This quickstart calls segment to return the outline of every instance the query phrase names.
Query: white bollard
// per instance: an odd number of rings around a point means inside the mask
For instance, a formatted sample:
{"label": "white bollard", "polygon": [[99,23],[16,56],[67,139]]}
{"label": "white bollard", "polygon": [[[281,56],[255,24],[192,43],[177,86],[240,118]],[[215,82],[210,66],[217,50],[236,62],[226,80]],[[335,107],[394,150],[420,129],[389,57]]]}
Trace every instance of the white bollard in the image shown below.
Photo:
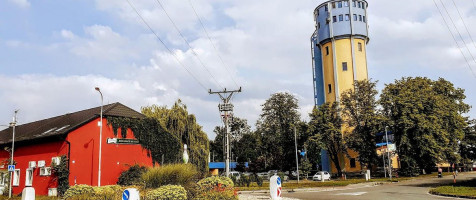
{"label": "white bollard", "polygon": [[272,200],[280,200],[281,198],[282,189],[281,178],[279,176],[275,175],[270,178],[270,195]]}
{"label": "white bollard", "polygon": [[140,200],[140,195],[139,191],[135,188],[128,188],[125,190],[124,191],[122,195],[122,200]]}
{"label": "white bollard", "polygon": [[33,187],[25,187],[22,192],[22,196],[21,200],[35,200],[35,191]]}
{"label": "white bollard", "polygon": [[321,171],[321,182],[325,182],[324,173],[325,172]]}

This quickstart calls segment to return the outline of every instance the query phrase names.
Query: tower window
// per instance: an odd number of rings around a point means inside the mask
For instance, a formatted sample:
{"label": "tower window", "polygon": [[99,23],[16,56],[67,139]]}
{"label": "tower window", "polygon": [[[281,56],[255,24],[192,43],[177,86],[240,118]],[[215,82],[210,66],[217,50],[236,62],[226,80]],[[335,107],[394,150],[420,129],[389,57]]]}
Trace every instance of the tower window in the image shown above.
{"label": "tower window", "polygon": [[[326,46],[326,55],[329,55],[329,48],[330,47]],[[359,44],[360,44],[360,43],[359,42]]]}
{"label": "tower window", "polygon": [[348,18],[350,18],[349,14],[346,14],[345,17],[345,21],[349,21],[350,19]]}
{"label": "tower window", "polygon": [[337,22],[337,17],[335,16],[333,16],[333,21],[334,23]]}
{"label": "tower window", "polygon": [[366,3],[362,2],[362,9],[365,9],[365,4]]}
{"label": "tower window", "polygon": [[358,51],[362,51],[362,43],[359,42],[358,45]]}
{"label": "tower window", "polygon": [[357,15],[358,14],[353,14],[354,20],[355,21],[357,21],[358,20]]}
{"label": "tower window", "polygon": [[349,5],[348,1],[346,0],[347,1],[343,1],[343,3],[344,7],[348,7]]}
{"label": "tower window", "polygon": [[366,22],[366,19],[364,15],[363,18],[363,22]]}
{"label": "tower window", "polygon": [[318,22],[318,29],[320,29],[320,22]]}
{"label": "tower window", "polygon": [[362,15],[359,15],[359,21],[362,21]]}
{"label": "tower window", "polygon": [[356,2],[357,1],[353,0],[353,7],[356,7]]}
{"label": "tower window", "polygon": [[339,21],[343,21],[343,15],[339,15]]}
{"label": "tower window", "polygon": [[342,2],[339,1],[338,4],[338,8],[342,8],[343,4],[342,6]]}
{"label": "tower window", "polygon": [[332,2],[332,8],[335,9],[336,7],[336,6],[335,2]]}
{"label": "tower window", "polygon": [[358,2],[358,8],[361,8],[361,2]]}
{"label": "tower window", "polygon": [[[327,13],[328,9],[328,6],[326,5],[325,4],[324,9]],[[354,7],[355,7],[355,6],[354,5]]]}
{"label": "tower window", "polygon": [[347,63],[348,62],[342,62],[342,67],[343,71],[347,71],[348,70]]}
{"label": "tower window", "polygon": [[332,88],[331,84],[328,84],[328,92],[329,94],[332,93]]}
{"label": "tower window", "polygon": [[356,159],[355,158],[351,158],[350,161],[350,167],[352,168],[356,168]]}

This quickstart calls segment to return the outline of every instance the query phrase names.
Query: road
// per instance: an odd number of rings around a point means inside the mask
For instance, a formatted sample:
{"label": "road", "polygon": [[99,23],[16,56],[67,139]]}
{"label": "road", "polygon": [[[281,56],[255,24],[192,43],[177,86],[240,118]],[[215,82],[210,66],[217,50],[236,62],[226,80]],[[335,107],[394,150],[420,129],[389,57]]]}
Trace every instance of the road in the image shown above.
{"label": "road", "polygon": [[[425,178],[405,181],[398,183],[387,183],[379,185],[366,183],[367,184],[357,184],[344,187],[328,188],[315,188],[294,190],[296,192],[285,191],[282,196],[291,199],[313,200],[320,199],[367,199],[409,200],[444,199],[452,199],[448,197],[442,197],[428,194],[429,189],[442,185],[451,184],[453,180],[453,176],[446,176],[442,178]],[[457,176],[457,180],[467,180],[476,178],[476,173],[461,173]],[[255,197],[260,197],[259,200],[267,194],[251,193],[246,195],[252,195]]]}

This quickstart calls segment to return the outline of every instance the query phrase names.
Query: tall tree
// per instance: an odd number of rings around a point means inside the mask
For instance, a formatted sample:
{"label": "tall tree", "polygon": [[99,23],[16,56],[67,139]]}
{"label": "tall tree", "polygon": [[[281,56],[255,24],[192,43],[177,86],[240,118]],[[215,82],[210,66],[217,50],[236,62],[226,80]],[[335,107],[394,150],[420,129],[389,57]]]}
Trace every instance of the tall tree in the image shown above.
{"label": "tall tree", "polygon": [[[231,151],[236,152],[234,149],[236,145],[240,141],[243,136],[251,133],[251,127],[247,124],[247,120],[237,117],[233,117],[230,123],[230,137]],[[223,126],[216,126],[213,132],[217,135],[213,141],[210,141],[210,151],[213,157],[213,154],[216,160],[224,161],[224,152],[226,152],[225,148],[223,144],[226,142],[225,137],[225,130]]]}
{"label": "tall tree", "polygon": [[378,93],[376,89],[376,83],[368,80],[354,81],[354,89],[345,91],[342,95],[341,102],[343,118],[346,125],[345,136],[346,143],[349,148],[355,151],[359,154],[358,158],[361,163],[367,166],[368,169],[371,169],[373,164],[377,163],[377,156],[375,144],[376,144],[376,133],[382,130],[384,120],[380,112],[377,110],[378,104],[376,97]]}
{"label": "tall tree", "polygon": [[329,156],[331,160],[334,164],[338,172],[339,176],[342,174],[342,170],[340,162],[339,156],[345,155],[346,149],[343,137],[342,131],[342,127],[343,121],[340,115],[340,111],[338,103],[334,102],[335,103],[326,103],[318,107],[315,107],[310,115],[309,129],[312,134],[310,140],[319,141],[320,147],[328,151]]}
{"label": "tall tree", "polygon": [[256,125],[257,129],[257,133],[261,135],[263,143],[262,144],[262,150],[266,159],[267,167],[284,171],[292,170],[291,169],[295,163],[291,162],[291,160],[295,160],[294,139],[294,128],[300,121],[298,101],[293,95],[285,92],[286,93],[278,93],[272,94],[270,98],[262,105],[262,112]]}
{"label": "tall tree", "polygon": [[384,113],[391,122],[390,127],[393,133],[402,167],[402,172],[407,174],[414,173],[414,169],[425,169],[429,172],[438,162],[447,162],[454,163],[458,161],[459,155],[454,153],[457,151],[458,141],[463,139],[467,119],[461,115],[469,111],[469,106],[462,101],[465,99],[464,90],[459,88],[454,88],[453,84],[441,78],[436,81],[431,80],[427,78],[418,77],[414,78],[409,77],[398,80],[391,84],[386,85],[381,95],[380,102],[383,108]]}
{"label": "tall tree", "polygon": [[460,143],[460,152],[461,156],[463,159],[463,163],[472,163],[473,160],[476,160],[476,120],[472,119],[474,120],[470,120],[467,122],[468,126],[464,129],[465,135],[463,139]]}
{"label": "tall tree", "polygon": [[[162,128],[167,132],[171,133],[176,138],[177,138],[180,145],[179,150],[173,149],[167,150],[173,152],[178,151],[179,153],[176,157],[181,158],[183,151],[183,143],[188,145],[189,162],[196,166],[203,174],[208,173],[209,140],[206,134],[202,129],[202,127],[198,124],[194,115],[188,113],[186,105],[182,103],[179,98],[169,110],[166,106],[159,106],[155,105],[144,107],[142,109],[142,113],[148,117],[157,120]],[[156,146],[160,146],[162,143],[155,143]],[[179,158],[176,162],[182,161]]]}

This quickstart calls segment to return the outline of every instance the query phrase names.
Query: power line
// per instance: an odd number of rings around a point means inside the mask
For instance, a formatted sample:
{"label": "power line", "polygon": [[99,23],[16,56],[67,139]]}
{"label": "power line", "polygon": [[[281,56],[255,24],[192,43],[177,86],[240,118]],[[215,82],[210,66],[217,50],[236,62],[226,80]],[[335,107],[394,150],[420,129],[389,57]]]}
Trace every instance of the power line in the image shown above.
{"label": "power line", "polygon": [[238,86],[238,85],[232,75],[229,70],[229,66],[225,64],[225,63],[220,54],[217,48],[213,42],[212,41],[210,36],[197,12],[191,0],[188,0],[196,16],[208,39],[212,45],[220,60],[225,67],[225,68],[232,80],[236,86],[237,88]]}
{"label": "power line", "polygon": [[472,74],[476,79],[476,75],[472,69],[470,65],[468,60],[464,54],[456,39],[451,30],[443,14],[437,4],[435,0],[433,0],[434,3],[442,18],[445,24],[453,39],[461,53],[466,62],[468,66],[468,67],[472,73]]}
{"label": "power line", "polygon": [[440,0],[441,3],[444,9],[449,17],[450,20],[459,36],[466,48],[468,52],[472,58],[476,65],[476,60],[470,50],[467,44],[461,34],[459,30],[456,25],[456,24],[449,13],[445,5],[442,1],[443,0]]}
{"label": "power line", "polygon": [[161,0],[156,0],[156,1],[160,6],[168,18],[171,22],[178,33],[188,46],[189,48],[193,53],[203,68],[205,69],[215,82],[220,88],[224,88],[225,87],[221,86],[213,75],[204,64],[203,62],[195,51],[187,40],[184,36],[180,30],[176,25],[176,24],[172,19],[160,1]]}
{"label": "power line", "polygon": [[[465,24],[464,19],[463,19],[461,14],[454,0],[452,0],[453,3],[459,15],[460,19],[461,19],[466,30],[476,50],[476,43],[475,43],[471,34],[469,30],[468,29],[467,25]],[[474,0],[473,3],[474,5]]]}
{"label": "power line", "polygon": [[137,10],[129,0],[126,0],[131,8],[132,8],[141,19],[143,22],[156,37],[163,45],[168,51],[176,60],[189,74],[191,76],[196,80],[199,85],[207,91],[207,88],[198,80],[196,76],[194,76],[180,60],[177,56],[165,43],[151,27],[140,14]]}

